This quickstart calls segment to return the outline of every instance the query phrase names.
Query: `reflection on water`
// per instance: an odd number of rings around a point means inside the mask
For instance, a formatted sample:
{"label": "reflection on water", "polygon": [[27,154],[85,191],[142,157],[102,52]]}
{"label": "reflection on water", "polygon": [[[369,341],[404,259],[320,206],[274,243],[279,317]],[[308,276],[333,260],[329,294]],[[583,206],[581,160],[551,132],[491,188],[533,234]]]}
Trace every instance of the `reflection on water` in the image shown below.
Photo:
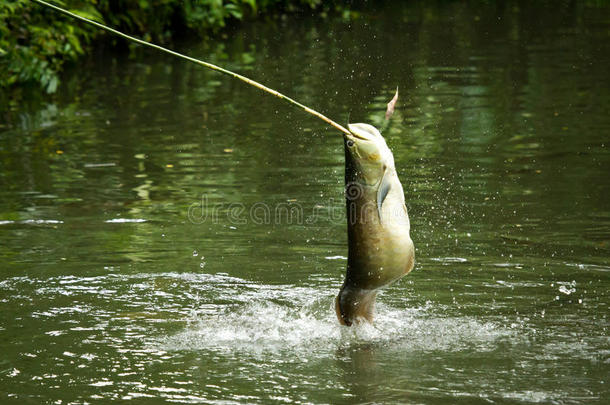
{"label": "reflection on water", "polygon": [[[342,281],[347,252],[343,208],[343,151],[340,137],[320,123],[266,95],[213,73],[140,49],[132,59],[104,50],[67,74],[61,93],[53,102],[34,96],[8,106],[0,121],[0,352],[0,382],[3,402],[87,402],[135,399],[151,402],[261,403],[418,403],[529,402],[596,403],[607,399],[610,358],[608,335],[610,213],[608,209],[609,49],[607,5],[590,2],[559,2],[553,10],[519,1],[499,4],[395,2],[347,20],[296,18],[269,24],[254,24],[229,32],[227,40],[182,46],[179,50],[247,74],[335,118],[383,124],[385,106],[398,84],[402,98],[385,134],[405,189],[417,259],[415,271],[380,295],[376,324],[347,329],[338,326],[332,303]],[[294,206],[304,215],[290,217]]]}
{"label": "reflection on water", "polygon": [[[106,275],[85,277],[69,276],[43,278],[17,277],[6,279],[0,284],[5,298],[22,308],[28,317],[14,319],[12,327],[23,331],[23,335],[11,337],[12,351],[6,361],[19,366],[7,369],[5,375],[23,382],[34,380],[44,384],[65,386],[81,384],[81,394],[93,398],[156,396],[156,392],[173,393],[165,398],[187,401],[191,396],[210,400],[257,393],[261,396],[282,392],[292,399],[296,389],[309,397],[308,386],[312,385],[319,399],[330,398],[362,398],[369,394],[389,401],[399,393],[415,399],[449,395],[530,400],[549,398],[543,375],[556,364],[589,369],[602,366],[605,354],[598,352],[607,340],[606,336],[567,332],[564,325],[552,326],[558,319],[551,306],[523,316],[503,315],[496,309],[491,315],[452,316],[445,307],[432,301],[418,307],[392,306],[382,295],[377,325],[363,325],[353,328],[338,328],[331,306],[335,289],[288,285],[266,285],[222,274],[164,272],[127,274],[116,268],[106,268]],[[529,379],[535,379],[536,392],[523,392],[515,387]],[[557,386],[554,393],[559,396],[571,395]],[[311,380],[306,385],[296,384],[304,375]],[[334,376],[333,382],[320,386],[320,381]],[[447,386],[439,389],[438,380],[446,382]],[[418,293],[408,290],[408,300]],[[498,384],[509,389],[498,392]],[[511,289],[529,287],[511,285]],[[461,387],[458,393],[450,386]]]}

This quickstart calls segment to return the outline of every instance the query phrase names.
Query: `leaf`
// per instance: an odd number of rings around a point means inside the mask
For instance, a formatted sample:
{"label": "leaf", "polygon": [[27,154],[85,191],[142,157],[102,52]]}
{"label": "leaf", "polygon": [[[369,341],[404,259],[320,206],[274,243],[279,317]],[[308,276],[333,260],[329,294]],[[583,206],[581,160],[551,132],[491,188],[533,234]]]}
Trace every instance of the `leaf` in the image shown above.
{"label": "leaf", "polygon": [[56,92],[58,84],[58,78],[57,76],[53,76],[48,84],[46,89],[47,93],[51,94]]}
{"label": "leaf", "polygon": [[395,108],[396,103],[398,99],[398,88],[397,86],[396,92],[394,96],[391,101],[387,104],[387,107],[385,117],[386,120],[389,120],[392,115],[393,115]]}

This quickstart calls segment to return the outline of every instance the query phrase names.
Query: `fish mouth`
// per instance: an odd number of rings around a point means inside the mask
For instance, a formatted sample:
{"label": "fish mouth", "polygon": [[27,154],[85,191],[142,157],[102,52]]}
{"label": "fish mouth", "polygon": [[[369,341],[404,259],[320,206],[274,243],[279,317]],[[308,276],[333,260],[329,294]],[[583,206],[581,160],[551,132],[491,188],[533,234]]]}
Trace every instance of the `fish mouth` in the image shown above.
{"label": "fish mouth", "polygon": [[[359,134],[352,133],[351,132],[351,137],[361,140],[369,141],[367,140],[370,140],[366,138],[358,135]],[[346,135],[346,136],[350,136],[350,135]]]}
{"label": "fish mouth", "polygon": [[348,122],[347,126],[350,134],[345,136],[350,136],[356,139],[367,141],[371,141],[375,138],[374,135],[367,130],[368,128],[363,127],[363,124],[349,124]]}

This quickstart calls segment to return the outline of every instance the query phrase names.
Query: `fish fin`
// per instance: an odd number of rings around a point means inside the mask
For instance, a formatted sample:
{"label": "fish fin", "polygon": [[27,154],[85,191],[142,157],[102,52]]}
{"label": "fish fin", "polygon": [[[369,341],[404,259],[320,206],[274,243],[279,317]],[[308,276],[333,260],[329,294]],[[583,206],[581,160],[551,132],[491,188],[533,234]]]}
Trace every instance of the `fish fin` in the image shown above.
{"label": "fish fin", "polygon": [[382,222],[381,215],[381,211],[383,203],[389,192],[391,187],[391,183],[390,179],[389,170],[386,168],[377,191],[377,206],[379,218],[380,222]]}

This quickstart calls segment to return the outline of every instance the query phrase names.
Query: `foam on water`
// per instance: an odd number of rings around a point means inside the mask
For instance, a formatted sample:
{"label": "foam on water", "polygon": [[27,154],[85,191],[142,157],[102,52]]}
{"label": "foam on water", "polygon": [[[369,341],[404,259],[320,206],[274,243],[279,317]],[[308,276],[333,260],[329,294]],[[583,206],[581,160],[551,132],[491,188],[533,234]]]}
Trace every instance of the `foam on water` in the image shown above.
{"label": "foam on water", "polygon": [[55,224],[62,224],[65,222],[61,220],[57,220],[49,219],[48,220],[42,219],[29,219],[27,220],[18,221],[10,220],[0,220],[0,225],[22,224],[29,225],[34,225]]}
{"label": "foam on water", "polygon": [[365,344],[396,346],[406,352],[459,351],[474,348],[478,351],[493,350],[507,340],[521,340],[520,336],[527,333],[521,326],[507,327],[491,320],[464,316],[451,317],[441,304],[431,303],[416,307],[408,307],[407,301],[392,299],[392,305],[385,304],[383,293],[378,300],[375,323],[345,327],[338,324],[334,309],[335,288],[315,286],[262,284],[224,274],[167,272],[169,273],[131,274],[113,273],[88,277],[66,276],[36,279],[19,277],[1,281],[0,287],[17,295],[28,288],[38,297],[54,300],[58,297],[72,296],[69,305],[60,300],[48,308],[35,310],[33,316],[42,319],[72,316],[77,312],[102,323],[112,319],[143,320],[139,327],[152,326],[161,320],[181,328],[179,332],[144,339],[161,350],[260,353],[289,351],[307,357],[325,356],[339,349]]}
{"label": "foam on water", "polygon": [[273,298],[263,289],[254,294],[250,294],[247,301],[235,306],[228,306],[219,312],[205,313],[194,311],[184,331],[164,338],[161,344],[165,350],[181,350],[244,351],[253,353],[289,351],[309,355],[324,355],[330,351],[361,344],[397,345],[408,351],[461,350],[468,347],[476,346],[478,350],[493,350],[499,338],[515,337],[515,331],[489,322],[483,322],[467,317],[452,318],[439,315],[438,310],[431,305],[417,308],[401,309],[378,303],[376,319],[373,325],[366,323],[348,327],[339,325],[334,310],[334,293],[299,287],[297,294],[290,286],[286,286],[284,299],[279,300],[293,304],[278,303],[278,288],[273,288]]}
{"label": "foam on water", "polygon": [[147,220],[146,219],[136,218],[135,219],[129,218],[116,218],[112,219],[103,221],[106,223],[140,223],[147,222]]}

